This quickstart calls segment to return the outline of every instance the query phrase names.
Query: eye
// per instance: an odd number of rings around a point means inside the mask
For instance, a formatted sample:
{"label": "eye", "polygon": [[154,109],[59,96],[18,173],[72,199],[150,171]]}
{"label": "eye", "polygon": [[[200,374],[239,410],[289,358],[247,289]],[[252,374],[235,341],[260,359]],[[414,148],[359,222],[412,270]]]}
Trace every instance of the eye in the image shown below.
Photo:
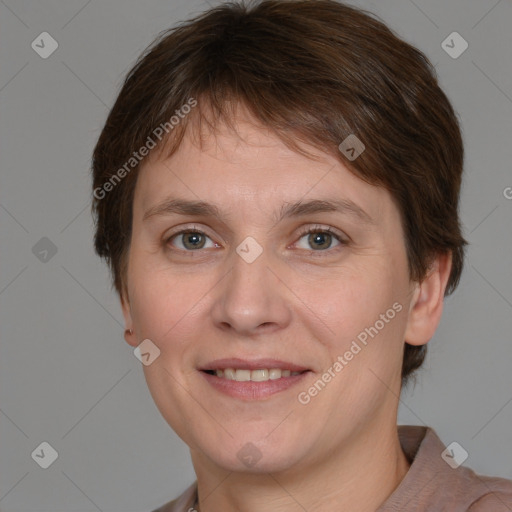
{"label": "eye", "polygon": [[[211,240],[211,238],[203,231],[194,227],[190,227],[174,233],[165,239],[165,245],[170,245],[185,252],[193,252],[202,249],[207,248],[207,240],[212,241],[210,247],[216,248],[220,246]],[[337,246],[334,247],[347,245],[348,243],[342,236],[336,233],[329,227],[325,228],[318,226],[312,226],[301,231],[299,240],[307,236],[306,243],[309,247],[298,247],[302,249],[307,249],[312,247],[314,251],[324,252],[328,249],[332,249],[333,240],[337,242]]]}
{"label": "eye", "polygon": [[[347,241],[343,239],[341,235],[336,234],[330,227],[324,228],[320,226],[314,226],[303,230],[300,234],[300,239],[307,237],[306,242],[309,247],[313,247],[314,251],[324,251],[332,248],[332,244],[333,240],[337,241],[339,246],[347,245]],[[304,248],[308,249],[308,247],[300,247]]]}
{"label": "eye", "polygon": [[[173,239],[175,239],[179,242],[181,242],[181,247],[178,245],[178,249],[189,252],[205,248],[206,243],[206,239],[210,239],[203,231],[193,228],[188,228],[173,234],[165,240],[166,245],[168,244],[172,244]],[[218,245],[212,242],[214,247],[218,247]]]}

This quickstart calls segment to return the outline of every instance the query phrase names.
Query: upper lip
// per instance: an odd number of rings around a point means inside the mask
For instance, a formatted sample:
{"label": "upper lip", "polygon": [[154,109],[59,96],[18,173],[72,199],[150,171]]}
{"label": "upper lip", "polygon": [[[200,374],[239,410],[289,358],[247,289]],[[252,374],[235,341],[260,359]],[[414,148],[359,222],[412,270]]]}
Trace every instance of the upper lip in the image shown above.
{"label": "upper lip", "polygon": [[237,358],[226,358],[222,359],[218,359],[204,365],[199,368],[201,370],[214,370],[230,368],[237,369],[255,370],[260,369],[280,369],[300,372],[308,370],[310,369],[293,363],[280,360],[267,358],[261,359],[248,360]]}

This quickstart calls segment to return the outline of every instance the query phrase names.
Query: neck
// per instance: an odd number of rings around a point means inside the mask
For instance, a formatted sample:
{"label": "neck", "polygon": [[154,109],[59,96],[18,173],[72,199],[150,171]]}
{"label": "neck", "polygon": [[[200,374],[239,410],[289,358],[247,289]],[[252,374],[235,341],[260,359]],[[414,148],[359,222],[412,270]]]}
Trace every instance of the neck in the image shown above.
{"label": "neck", "polygon": [[375,512],[393,492],[405,476],[410,466],[400,446],[396,424],[392,425],[386,430],[377,424],[377,430],[371,429],[355,433],[338,450],[331,450],[328,457],[280,472],[266,473],[236,473],[224,470],[196,451],[191,452],[198,483],[199,504],[193,507],[200,512],[211,512],[222,510],[229,512],[257,512],[270,509],[277,512],[296,512],[299,507],[310,512],[329,510],[350,510],[354,512]]}

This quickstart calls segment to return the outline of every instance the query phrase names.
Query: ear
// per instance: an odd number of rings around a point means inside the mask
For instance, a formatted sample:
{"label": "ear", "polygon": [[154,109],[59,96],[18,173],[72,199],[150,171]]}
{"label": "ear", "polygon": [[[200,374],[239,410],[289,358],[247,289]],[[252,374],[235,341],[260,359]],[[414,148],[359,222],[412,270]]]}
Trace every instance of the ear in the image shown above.
{"label": "ear", "polygon": [[[120,297],[121,307],[125,322],[125,327],[124,338],[127,343],[135,348],[138,345],[136,336],[133,330],[133,324],[130,305],[127,293],[123,292]],[[132,333],[129,333],[131,329]]]}
{"label": "ear", "polygon": [[416,283],[409,311],[409,316],[405,334],[405,340],[408,344],[417,346],[426,344],[433,336],[440,322],[443,309],[445,291],[449,277],[452,265],[452,254],[450,250],[447,253],[439,254],[432,263],[428,274],[421,283]]}

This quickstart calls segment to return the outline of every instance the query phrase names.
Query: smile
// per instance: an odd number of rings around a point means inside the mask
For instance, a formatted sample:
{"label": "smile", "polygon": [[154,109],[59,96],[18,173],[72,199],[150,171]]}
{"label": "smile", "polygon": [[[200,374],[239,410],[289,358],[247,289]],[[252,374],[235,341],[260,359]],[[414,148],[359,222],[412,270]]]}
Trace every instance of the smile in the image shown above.
{"label": "smile", "polygon": [[275,394],[283,392],[302,382],[311,371],[304,367],[296,364],[275,359],[267,359],[251,360],[236,358],[230,358],[213,361],[199,368],[199,373],[206,381],[210,388],[224,395],[246,401],[264,400]]}

